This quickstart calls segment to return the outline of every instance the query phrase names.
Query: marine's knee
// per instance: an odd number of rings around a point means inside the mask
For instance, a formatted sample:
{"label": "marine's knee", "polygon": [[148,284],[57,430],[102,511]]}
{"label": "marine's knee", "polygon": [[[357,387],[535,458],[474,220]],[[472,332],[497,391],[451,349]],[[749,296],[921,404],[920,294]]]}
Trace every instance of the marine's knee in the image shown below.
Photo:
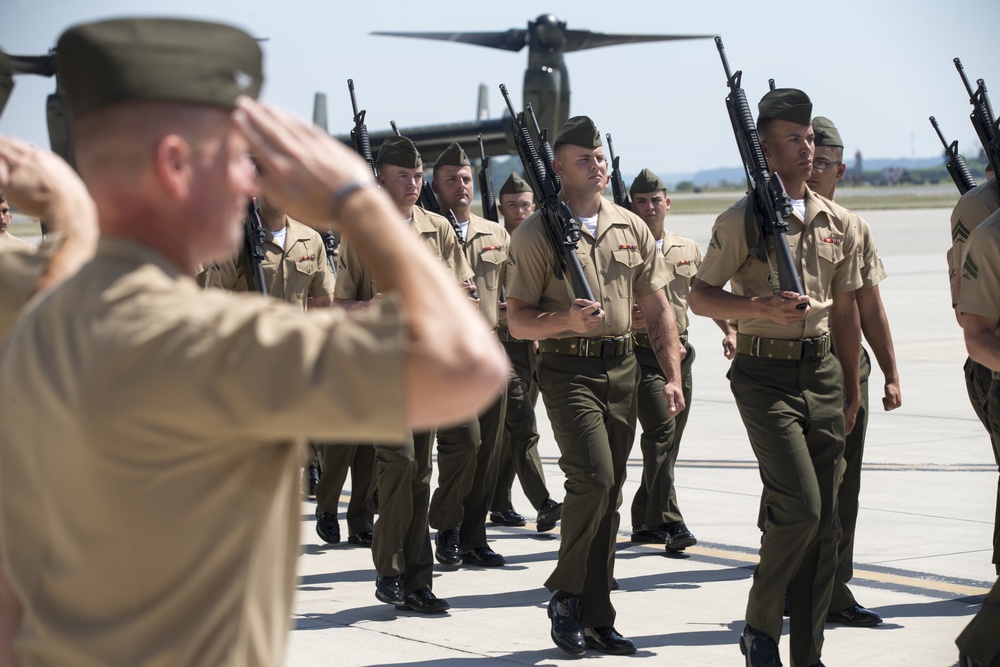
{"label": "marine's knee", "polygon": [[799,498],[797,502],[773,502],[774,498],[770,498],[765,510],[767,530],[778,529],[784,529],[805,535],[813,535],[819,530],[822,513],[822,504],[818,502],[813,502],[806,498]]}
{"label": "marine's knee", "polygon": [[614,484],[615,480],[613,469],[610,465],[600,465],[584,470],[575,471],[567,474],[567,491],[575,494],[602,497],[606,500]]}

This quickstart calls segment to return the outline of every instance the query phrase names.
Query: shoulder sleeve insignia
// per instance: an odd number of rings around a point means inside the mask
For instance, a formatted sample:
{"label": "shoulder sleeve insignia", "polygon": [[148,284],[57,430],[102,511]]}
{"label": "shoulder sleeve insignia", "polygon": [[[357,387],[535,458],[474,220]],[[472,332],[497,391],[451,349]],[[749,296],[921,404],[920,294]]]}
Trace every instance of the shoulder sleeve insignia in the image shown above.
{"label": "shoulder sleeve insignia", "polygon": [[979,267],[973,258],[972,253],[966,255],[963,265],[962,273],[963,279],[974,281],[978,279]]}
{"label": "shoulder sleeve insignia", "polygon": [[963,242],[968,239],[971,232],[965,224],[960,219],[952,230],[952,239],[953,243]]}

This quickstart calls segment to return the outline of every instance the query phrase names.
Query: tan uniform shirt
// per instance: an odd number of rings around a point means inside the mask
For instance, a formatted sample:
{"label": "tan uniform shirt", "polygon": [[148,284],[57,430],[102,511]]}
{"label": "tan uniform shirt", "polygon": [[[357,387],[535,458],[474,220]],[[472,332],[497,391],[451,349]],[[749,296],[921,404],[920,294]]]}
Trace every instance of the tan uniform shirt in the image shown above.
{"label": "tan uniform shirt", "polygon": [[4,235],[0,235],[0,247],[16,247],[32,251],[36,250],[36,246],[34,244],[30,243],[8,233]]}
{"label": "tan uniform shirt", "polygon": [[688,312],[688,303],[691,286],[696,275],[703,258],[701,250],[697,243],[690,239],[674,234],[668,230],[664,230],[662,253],[670,274],[670,281],[667,287],[667,293],[677,325],[677,333],[683,333],[687,329],[689,321]]}
{"label": "tan uniform shirt", "polygon": [[[829,313],[834,293],[856,290],[862,286],[855,229],[848,210],[806,189],[806,219],[804,223],[795,212],[788,220],[788,241],[794,263],[810,301],[804,321],[785,325],[762,317],[736,320],[739,333],[783,339],[803,339],[827,334]],[[730,280],[733,295],[773,297],[767,264],[748,252],[744,215],[749,200],[745,197],[716,220],[708,250],[698,273],[698,278],[711,285],[721,288]]]}
{"label": "tan uniform shirt", "polygon": [[886,272],[878,251],[870,225],[863,218],[851,211],[847,211],[848,216],[856,227],[855,233],[860,263],[859,268],[861,272],[862,284],[862,289],[871,289],[887,277]]}
{"label": "tan uniform shirt", "polygon": [[[599,324],[584,337],[619,336],[630,332],[631,306],[635,298],[651,294],[664,287],[670,280],[669,272],[656,246],[655,241],[645,222],[629,211],[602,198],[595,238],[582,224],[577,254],[596,301],[600,303],[606,315]],[[536,212],[517,228],[512,236],[508,264],[507,297],[521,300],[546,312],[568,311],[573,299],[567,276],[559,281],[552,272],[556,255],[545,229],[540,212]],[[552,337],[575,337],[581,334],[567,331]]]}
{"label": "tan uniform shirt", "polygon": [[49,235],[37,249],[30,244],[0,244],[0,339],[12,327],[20,311],[32,296],[38,279],[61,240],[61,236]]}
{"label": "tan uniform shirt", "polygon": [[498,314],[499,294],[503,279],[510,237],[504,227],[499,224],[472,214],[466,233],[466,242],[464,246],[464,254],[475,274],[474,280],[480,301],[478,306],[491,327],[495,328],[498,323]]}
{"label": "tan uniform shirt", "polygon": [[951,227],[952,245],[947,254],[953,308],[956,304],[956,271],[962,266],[965,244],[972,231],[988,217],[1000,208],[1000,185],[995,178],[991,178],[966,193],[960,198],[953,211],[951,218]]}
{"label": "tan uniform shirt", "polygon": [[33,294],[36,282],[47,260],[34,251],[25,251],[12,245],[2,244],[0,248],[0,338],[15,323],[18,314]]}
{"label": "tan uniform shirt", "polygon": [[973,230],[968,239],[962,267],[962,287],[958,307],[960,312],[974,314],[997,322],[995,333],[1000,337],[1000,210],[990,216]]}
{"label": "tan uniform shirt", "polygon": [[[412,232],[416,234],[433,255],[440,258],[450,270],[460,284],[475,277],[464,255],[460,244],[450,224],[446,218],[414,206],[412,222],[409,227]],[[364,301],[373,298],[379,291],[375,278],[348,244],[342,243],[339,250],[338,269],[334,294],[335,299]]]}
{"label": "tan uniform shirt", "polygon": [[386,299],[373,315],[353,319],[332,308],[306,314],[282,301],[200,288],[163,256],[142,244],[104,236],[94,260],[23,314],[0,348],[0,443],[0,542],[4,563],[27,608],[17,645],[24,665],[224,665],[234,667],[280,664],[288,632],[301,520],[302,440],[401,440],[405,437],[403,363],[405,328],[397,300]]}
{"label": "tan uniform shirt", "polygon": [[[309,297],[326,296],[334,292],[335,276],[328,262],[324,243],[320,234],[308,226],[286,217],[286,236],[283,248],[276,243],[273,235],[267,229],[262,266],[269,295],[298,305],[305,311]],[[212,264],[205,281],[206,286],[236,291],[247,291],[247,284],[239,254]]]}

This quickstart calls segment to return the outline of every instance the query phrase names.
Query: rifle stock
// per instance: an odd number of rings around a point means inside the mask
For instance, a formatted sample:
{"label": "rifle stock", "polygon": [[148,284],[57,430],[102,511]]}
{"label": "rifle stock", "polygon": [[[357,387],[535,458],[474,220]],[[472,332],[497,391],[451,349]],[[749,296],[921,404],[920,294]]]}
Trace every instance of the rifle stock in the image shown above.
{"label": "rifle stock", "polygon": [[566,203],[558,199],[557,179],[550,178],[551,161],[547,170],[525,125],[525,116],[523,112],[515,113],[506,86],[501,83],[500,90],[511,115],[517,152],[525,171],[525,175],[533,190],[548,237],[555,251],[554,274],[559,279],[568,278],[574,297],[594,302],[594,295],[584,273],[576,252],[580,234],[578,223]]}
{"label": "rifle stock", "polygon": [[929,119],[937,134],[944,148],[947,157],[946,168],[961,195],[977,186],[963,157],[958,151],[958,140],[948,144],[934,116],[930,116]]}
{"label": "rifle stock", "polygon": [[[791,215],[791,204],[776,174],[770,174],[757,131],[753,116],[741,85],[742,71],[731,72],[721,38],[715,37],[716,43],[724,68],[730,93],[726,98],[727,108],[748,181],[748,197],[760,227],[762,239],[757,251],[758,258],[770,264],[767,248],[767,240],[771,238],[775,256],[776,270],[771,269],[772,275],[776,273],[777,280],[771,279],[772,287],[776,295],[779,291],[791,291],[801,295],[805,294],[786,238],[787,226],[785,219]],[[808,305],[802,302],[796,308],[803,309]]]}

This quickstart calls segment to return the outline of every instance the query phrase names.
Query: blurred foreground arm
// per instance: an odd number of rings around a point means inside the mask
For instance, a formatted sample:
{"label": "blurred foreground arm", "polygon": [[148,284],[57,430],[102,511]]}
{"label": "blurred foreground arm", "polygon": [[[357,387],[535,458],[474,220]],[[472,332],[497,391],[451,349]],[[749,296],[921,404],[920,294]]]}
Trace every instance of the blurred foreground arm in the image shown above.
{"label": "blurred foreground arm", "polygon": [[97,213],[95,205],[82,181],[67,163],[53,153],[36,148],[11,137],[0,137],[0,189],[4,190],[9,200],[26,214],[44,221],[49,231],[62,233],[63,241],[49,257],[35,283],[34,293],[53,285],[76,272],[79,267],[93,256],[98,236]]}
{"label": "blurred foreground arm", "polygon": [[271,107],[242,98],[235,116],[262,168],[261,187],[266,197],[288,211],[289,215],[323,230],[336,227],[373,273],[381,290],[398,292],[409,330],[404,369],[408,424],[416,430],[455,423],[486,408],[505,387],[508,367],[506,355],[484,320],[441,265],[424,247],[400,233],[399,210],[374,185],[368,167],[353,151],[325,133]]}

